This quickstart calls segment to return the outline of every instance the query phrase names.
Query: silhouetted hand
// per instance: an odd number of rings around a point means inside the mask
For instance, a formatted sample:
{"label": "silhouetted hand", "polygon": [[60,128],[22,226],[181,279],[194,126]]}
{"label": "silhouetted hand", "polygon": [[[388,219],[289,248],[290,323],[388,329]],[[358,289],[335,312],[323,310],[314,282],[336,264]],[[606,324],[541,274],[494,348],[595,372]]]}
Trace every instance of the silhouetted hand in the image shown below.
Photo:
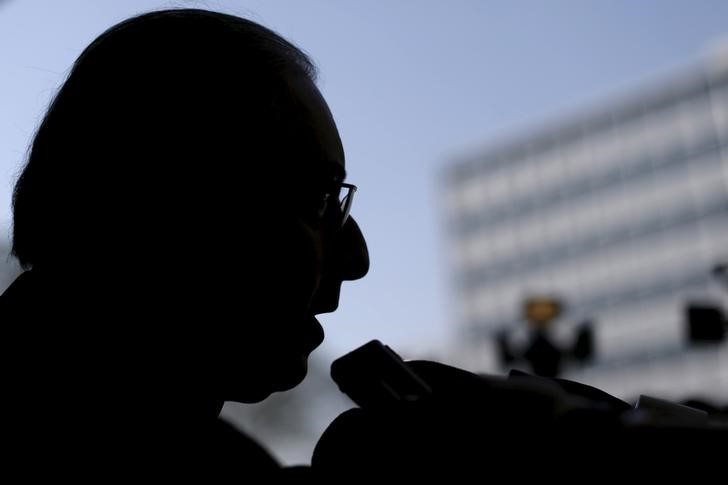
{"label": "silhouetted hand", "polygon": [[685,426],[670,422],[659,426],[629,422],[625,417],[641,418],[629,404],[596,388],[567,380],[538,377],[515,371],[507,377],[484,376],[434,362],[418,361],[406,364],[432,388],[431,395],[412,402],[396,401],[389,404],[349,410],[334,420],[317,444],[312,460],[312,473],[326,480],[339,482],[357,479],[377,482],[391,477],[428,480],[447,474],[449,478],[502,477],[512,480],[555,478],[562,483],[581,483],[594,478],[597,471],[600,477],[618,479],[625,469],[641,476],[652,477],[656,470],[691,464],[709,465],[706,456],[723,448],[715,443],[726,436],[725,431],[714,427]]}
{"label": "silhouetted hand", "polygon": [[558,387],[546,381],[482,376],[457,368],[429,361],[408,362],[411,369],[430,385],[433,394],[414,402],[399,401],[377,407],[352,409],[342,414],[329,426],[316,447],[312,461],[314,471],[331,479],[350,479],[357,476],[375,478],[385,469],[389,475],[424,477],[433,473],[450,472],[472,473],[484,466],[482,458],[489,455],[498,465],[509,466],[504,462],[519,456],[505,456],[518,448],[547,446],[552,424],[558,411],[564,407]]}

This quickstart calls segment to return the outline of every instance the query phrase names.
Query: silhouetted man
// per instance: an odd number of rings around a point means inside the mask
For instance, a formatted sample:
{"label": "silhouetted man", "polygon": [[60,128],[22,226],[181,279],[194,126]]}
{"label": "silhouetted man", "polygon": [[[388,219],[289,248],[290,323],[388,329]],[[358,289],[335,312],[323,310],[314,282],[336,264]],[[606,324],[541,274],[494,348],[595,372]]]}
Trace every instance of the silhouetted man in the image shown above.
{"label": "silhouetted man", "polygon": [[265,27],[234,16],[198,10],[171,10],[150,13],[124,21],[102,34],[83,51],[43,119],[14,192],[13,251],[26,271],[0,298],[8,379],[3,393],[13,431],[6,435],[13,460],[29,472],[52,470],[55,476],[93,477],[142,472],[169,475],[237,473],[241,476],[276,470],[277,463],[258,446],[216,420],[224,401],[255,402],[296,385],[305,377],[308,355],[324,338],[316,315],[337,309],[341,282],[364,277],[369,267],[366,244],[350,211],[355,187],[345,183],[344,152],[332,115],[315,85],[315,68],[302,51]]}

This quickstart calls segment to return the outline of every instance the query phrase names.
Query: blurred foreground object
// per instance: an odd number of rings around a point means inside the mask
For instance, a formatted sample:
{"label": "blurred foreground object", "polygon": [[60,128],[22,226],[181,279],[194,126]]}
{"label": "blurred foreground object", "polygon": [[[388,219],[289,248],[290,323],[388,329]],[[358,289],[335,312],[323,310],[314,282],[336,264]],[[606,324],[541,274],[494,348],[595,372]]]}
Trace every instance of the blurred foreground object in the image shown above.
{"label": "blurred foreground object", "polygon": [[[366,397],[362,402],[374,404],[346,411],[330,425],[317,445],[312,460],[313,471],[321,477],[341,483],[354,477],[370,479],[385,474],[390,478],[426,479],[445,473],[450,477],[501,477],[504,472],[509,479],[555,479],[563,483],[581,483],[598,469],[600,474],[623,476],[624,472],[653,477],[674,467],[688,470],[718,467],[723,463],[711,457],[722,454],[721,441],[728,439],[728,417],[645,395],[633,406],[599,389],[572,381],[540,377],[514,371],[507,377],[477,375],[458,368],[428,361],[411,361],[404,364],[433,391],[416,400],[392,400],[385,404],[380,400]],[[371,377],[381,378],[378,369]]]}
{"label": "blurred foreground object", "polygon": [[686,314],[688,326],[688,338],[691,343],[714,343],[723,342],[725,338],[727,322],[723,310],[719,307],[710,305],[693,303],[686,306]]}

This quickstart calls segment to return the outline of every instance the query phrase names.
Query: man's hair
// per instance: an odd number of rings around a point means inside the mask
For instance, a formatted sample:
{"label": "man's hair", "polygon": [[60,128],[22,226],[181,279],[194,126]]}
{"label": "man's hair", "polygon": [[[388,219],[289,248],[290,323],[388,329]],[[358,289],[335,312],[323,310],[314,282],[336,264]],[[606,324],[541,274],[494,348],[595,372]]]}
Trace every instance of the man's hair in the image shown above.
{"label": "man's hair", "polygon": [[159,234],[169,234],[159,225],[194,224],[198,213],[209,208],[212,198],[241,189],[233,184],[232,172],[250,176],[265,146],[275,147],[275,131],[285,129],[285,110],[291,101],[287,78],[299,75],[315,82],[316,69],[305,53],[272,31],[253,22],[227,14],[193,9],[154,11],[124,21],[101,34],[80,55],[42,120],[29,151],[28,161],[17,181],[13,196],[13,253],[25,268],[65,258],[89,256],[110,241],[126,244],[131,252]]}

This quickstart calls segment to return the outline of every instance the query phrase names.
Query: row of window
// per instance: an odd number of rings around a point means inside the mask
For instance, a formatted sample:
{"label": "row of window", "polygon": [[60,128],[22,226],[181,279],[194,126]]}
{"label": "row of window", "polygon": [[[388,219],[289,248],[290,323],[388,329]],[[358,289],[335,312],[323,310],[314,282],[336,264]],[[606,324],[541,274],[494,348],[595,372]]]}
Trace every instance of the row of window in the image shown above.
{"label": "row of window", "polygon": [[[648,354],[655,349],[680,347],[685,341],[685,313],[684,308],[685,302],[691,299],[690,293],[683,290],[657,297],[641,304],[639,303],[611,311],[602,312],[599,317],[599,327],[596,335],[599,340],[600,354],[614,359],[627,358],[637,353]],[[707,292],[704,285],[697,285],[693,293],[702,294]]]}
{"label": "row of window", "polygon": [[448,183],[456,187],[480,176],[487,178],[503,170],[519,169],[521,165],[547,165],[552,161],[558,163],[565,159],[573,160],[575,169],[582,162],[591,160],[601,164],[619,163],[627,157],[652,155],[657,157],[668,146],[682,145],[688,149],[708,131],[720,133],[724,137],[728,132],[728,70],[712,80],[712,86],[703,79],[695,79],[690,87],[673,92],[664,92],[657,101],[648,99],[631,100],[570,125],[547,130],[535,136],[530,136],[504,150],[496,150],[476,163],[467,162],[454,165],[448,178]]}
{"label": "row of window", "polygon": [[[475,244],[460,258],[456,273],[460,286],[465,289],[490,284],[496,284],[514,274],[527,274],[539,269],[560,267],[572,260],[589,259],[601,252],[656,239],[667,241],[682,233],[691,235],[694,239],[699,226],[715,226],[728,225],[728,194],[719,179],[706,182],[706,190],[700,192],[699,204],[685,204],[681,199],[669,199],[673,204],[657,205],[650,211],[646,211],[644,206],[608,207],[614,217],[585,217],[582,222],[577,218],[584,214],[589,215],[591,207],[579,208],[571,218],[555,219],[555,228],[541,225],[528,227],[523,233],[500,231],[475,240]],[[570,223],[571,228],[561,227]]]}
{"label": "row of window", "polygon": [[694,267],[709,267],[717,261],[725,260],[728,255],[728,218],[724,215],[675,228],[671,231],[616,246],[606,247],[563,262],[558,265],[524,268],[520,271],[513,271],[499,280],[463,289],[461,294],[467,320],[488,318],[497,314],[511,315],[522,297],[530,293],[558,293],[571,302],[599,299],[604,295],[616,294],[635,281],[669,279],[674,272],[680,274]]}
{"label": "row of window", "polygon": [[496,228],[486,228],[453,241],[452,257],[456,271],[472,272],[489,267],[509,265],[511,261],[530,257],[540,253],[544,259],[550,259],[550,253],[568,251],[573,247],[593,247],[620,240],[626,234],[639,234],[659,229],[659,225],[671,226],[677,217],[699,217],[714,210],[720,199],[728,197],[728,178],[724,178],[721,171],[724,167],[715,156],[710,162],[676,167],[671,171],[658,174],[646,181],[634,181],[603,191],[591,193],[575,205],[565,201],[504,222]]}
{"label": "row of window", "polygon": [[[635,258],[615,258],[615,254],[606,254],[590,266],[571,265],[560,272],[556,271],[535,273],[533,278],[527,277],[506,282],[501,286],[484,287],[470,293],[471,316],[477,320],[490,318],[494,315],[508,316],[513,314],[524,295],[533,294],[554,293],[561,296],[568,304],[572,311],[583,311],[586,315],[595,306],[613,305],[615,308],[629,300],[630,295],[640,298],[650,294],[650,282],[680,280],[680,275],[698,268],[706,273],[715,261],[701,255],[696,257],[691,253],[691,249],[699,254],[699,242],[685,248],[669,251],[653,248],[654,255],[649,253],[649,248],[639,252],[650,255],[641,259]],[[728,237],[723,242],[728,243]]]}
{"label": "row of window", "polygon": [[[685,166],[705,163],[715,165],[710,170],[720,170],[721,159],[721,152],[728,151],[728,136],[723,144],[712,137],[704,139],[702,144],[689,153],[675,152],[660,158],[644,158],[629,166],[629,170],[619,166],[611,166],[590,178],[584,178],[568,182],[563,179],[559,185],[544,184],[529,191],[516,191],[511,185],[497,179],[479,188],[484,198],[478,207],[469,212],[451,213],[448,221],[452,231],[459,235],[466,235],[493,227],[562,204],[579,204],[597,192],[604,193],[626,184],[638,185],[650,182],[651,178],[660,176],[661,172],[672,172]],[[541,182],[543,178],[533,179]]]}

